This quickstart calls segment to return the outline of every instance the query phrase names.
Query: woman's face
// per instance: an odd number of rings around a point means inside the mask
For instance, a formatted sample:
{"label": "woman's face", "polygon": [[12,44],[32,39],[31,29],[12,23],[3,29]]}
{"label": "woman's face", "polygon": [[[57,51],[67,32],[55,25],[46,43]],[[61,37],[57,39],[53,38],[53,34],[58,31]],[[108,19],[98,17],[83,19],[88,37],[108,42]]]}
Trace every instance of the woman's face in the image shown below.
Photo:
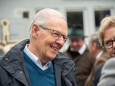
{"label": "woman's face", "polygon": [[110,56],[115,57],[115,26],[113,27],[111,27],[106,30],[103,36],[104,40],[103,38],[104,44],[104,46],[107,51],[110,55]]}

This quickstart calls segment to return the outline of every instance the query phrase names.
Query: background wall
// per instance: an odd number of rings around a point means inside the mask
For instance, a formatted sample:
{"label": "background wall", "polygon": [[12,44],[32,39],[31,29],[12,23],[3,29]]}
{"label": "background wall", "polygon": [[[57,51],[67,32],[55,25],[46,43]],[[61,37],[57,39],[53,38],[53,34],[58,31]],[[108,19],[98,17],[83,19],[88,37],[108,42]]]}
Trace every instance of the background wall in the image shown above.
{"label": "background wall", "polygon": [[[53,8],[58,10],[62,12],[67,18],[67,12],[79,12],[79,11],[83,12],[83,24],[84,34],[88,36],[89,35],[95,32],[95,31],[99,28],[95,26],[95,11],[100,10],[110,10],[110,15],[115,15],[115,0],[0,0],[0,23],[4,18],[6,19],[10,22],[9,29],[10,35],[10,39],[13,40],[21,40],[29,37],[29,31],[32,18],[35,13],[41,9],[49,7],[49,8]],[[2,28],[0,25],[0,40],[2,40]],[[64,47],[61,51],[67,50],[66,49],[68,45],[68,42],[67,42]],[[24,18],[24,12],[27,12],[28,14],[28,18]],[[86,42],[87,44],[87,40],[86,38]]]}

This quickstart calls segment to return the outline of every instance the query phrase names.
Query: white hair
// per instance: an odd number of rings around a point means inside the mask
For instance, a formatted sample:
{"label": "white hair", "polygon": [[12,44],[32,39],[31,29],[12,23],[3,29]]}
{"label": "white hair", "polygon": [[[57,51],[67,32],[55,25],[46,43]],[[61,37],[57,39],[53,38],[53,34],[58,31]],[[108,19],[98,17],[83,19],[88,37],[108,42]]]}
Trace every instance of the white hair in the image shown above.
{"label": "white hair", "polygon": [[[37,13],[34,15],[31,26],[30,31],[30,38],[31,36],[31,32],[33,24],[37,24],[42,25],[44,26],[48,24],[48,23],[51,19],[53,17],[58,17],[63,19],[66,20],[63,14],[57,10],[55,10],[50,8],[46,8],[42,10],[41,10]],[[54,21],[55,21],[55,20],[54,19]]]}
{"label": "white hair", "polygon": [[33,21],[32,24],[36,23],[40,25],[44,25],[48,23],[48,22],[51,18],[53,16],[57,16],[61,17],[65,19],[64,15],[60,12],[56,10],[50,8],[46,8],[40,11],[33,17]]}

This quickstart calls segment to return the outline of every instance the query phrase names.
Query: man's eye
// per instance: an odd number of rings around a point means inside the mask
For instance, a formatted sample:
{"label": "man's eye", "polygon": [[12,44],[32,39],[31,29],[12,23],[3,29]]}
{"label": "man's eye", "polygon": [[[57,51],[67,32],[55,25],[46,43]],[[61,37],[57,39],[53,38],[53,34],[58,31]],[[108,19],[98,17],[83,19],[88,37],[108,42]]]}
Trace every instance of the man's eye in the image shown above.
{"label": "man's eye", "polygon": [[64,36],[63,35],[63,39],[65,40],[68,39]]}
{"label": "man's eye", "polygon": [[56,32],[53,32],[53,36],[60,36],[60,34]]}

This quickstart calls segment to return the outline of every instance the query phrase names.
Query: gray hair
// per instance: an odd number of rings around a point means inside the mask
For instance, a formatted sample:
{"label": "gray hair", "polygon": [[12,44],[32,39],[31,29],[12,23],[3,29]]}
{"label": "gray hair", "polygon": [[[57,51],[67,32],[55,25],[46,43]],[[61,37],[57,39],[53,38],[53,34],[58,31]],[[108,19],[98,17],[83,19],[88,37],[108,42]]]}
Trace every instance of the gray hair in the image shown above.
{"label": "gray hair", "polygon": [[99,50],[103,50],[103,48],[100,43],[99,40],[99,36],[97,31],[96,33],[92,34],[89,38],[89,42],[91,43],[95,43],[96,44],[96,48],[101,49]]}

